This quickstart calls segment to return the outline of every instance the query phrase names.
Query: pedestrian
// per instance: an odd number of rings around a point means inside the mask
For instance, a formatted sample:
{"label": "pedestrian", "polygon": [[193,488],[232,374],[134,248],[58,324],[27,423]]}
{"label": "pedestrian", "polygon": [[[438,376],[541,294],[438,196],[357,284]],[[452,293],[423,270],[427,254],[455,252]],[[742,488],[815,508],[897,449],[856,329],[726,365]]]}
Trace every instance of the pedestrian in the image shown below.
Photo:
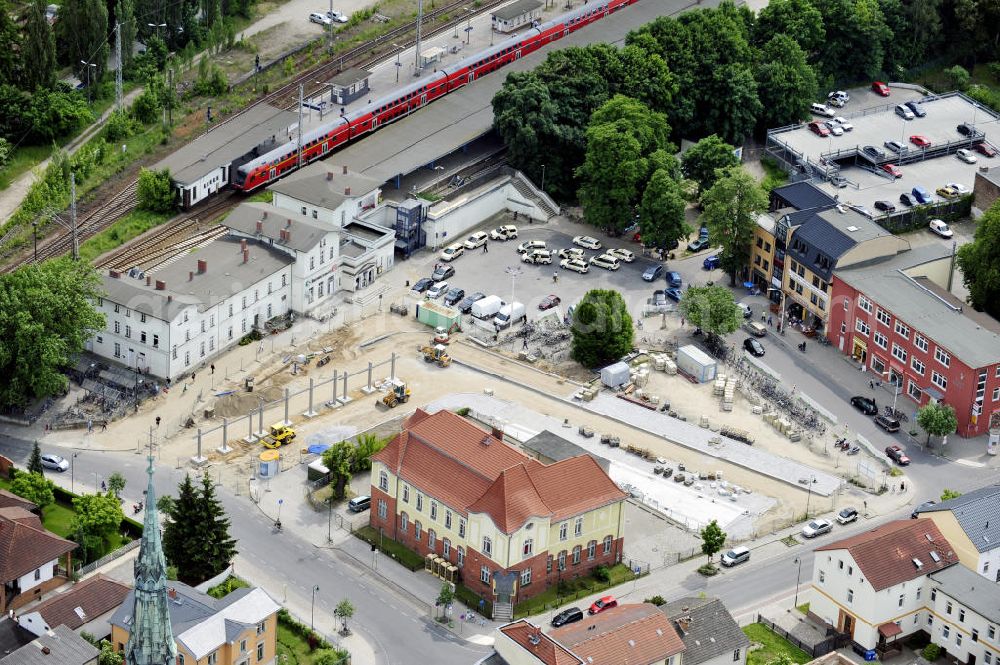
{"label": "pedestrian", "polygon": [[527,338],[524,338],[523,341],[522,346],[523,350],[527,350],[528,349],[528,345]]}
{"label": "pedestrian", "polygon": [[518,217],[518,212],[516,211],[514,211],[514,220],[517,221]]}
{"label": "pedestrian", "polygon": [[681,327],[684,327],[685,323],[685,320],[683,316],[681,319]]}
{"label": "pedestrian", "polygon": [[[107,421],[105,420],[102,425],[102,432],[107,430]],[[136,410],[138,410],[138,405],[136,405]]]}
{"label": "pedestrian", "polygon": [[769,315],[767,319],[767,323],[768,327],[771,327],[772,325],[772,320],[773,322],[772,316]]}
{"label": "pedestrian", "polygon": [[765,322],[766,317],[766,313],[762,312],[761,317],[761,322]]}
{"label": "pedestrian", "polygon": [[182,394],[185,394],[188,388],[188,384],[186,382],[183,387]]}
{"label": "pedestrian", "polygon": [[195,381],[196,377],[196,373],[192,371],[191,380],[192,385]]}
{"label": "pedestrian", "polygon": [[87,429],[88,433],[92,432],[93,430],[93,421],[90,419],[88,419],[87,424]]}
{"label": "pedestrian", "polygon": [[901,481],[900,484],[900,491],[901,493],[905,492],[905,481]]}
{"label": "pedestrian", "polygon": [[210,365],[211,374],[213,374],[214,376],[215,368],[214,364],[213,364]]}
{"label": "pedestrian", "polygon": [[156,416],[155,421],[157,427],[158,429],[161,423],[161,418],[160,416]]}
{"label": "pedestrian", "polygon": [[875,389],[875,385],[873,380],[870,380],[869,383],[870,389],[873,390]]}
{"label": "pedestrian", "polygon": [[493,341],[496,342],[498,341],[498,333],[495,333],[493,337]]}
{"label": "pedestrian", "polygon": [[488,253],[488,243],[484,243],[483,248],[483,253]]}
{"label": "pedestrian", "polygon": [[522,316],[522,324],[526,324],[527,322],[527,318],[526,314]]}

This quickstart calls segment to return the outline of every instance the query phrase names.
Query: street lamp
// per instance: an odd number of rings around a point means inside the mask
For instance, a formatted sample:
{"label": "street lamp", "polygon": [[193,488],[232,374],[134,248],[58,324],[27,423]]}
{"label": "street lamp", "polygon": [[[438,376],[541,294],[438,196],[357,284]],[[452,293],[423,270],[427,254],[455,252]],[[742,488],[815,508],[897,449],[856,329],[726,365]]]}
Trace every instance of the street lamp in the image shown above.
{"label": "street lamp", "polygon": [[320,589],[319,585],[315,585],[312,590],[311,613],[311,617],[310,628],[314,631],[314,617],[315,595]]}
{"label": "street lamp", "polygon": [[781,295],[778,328],[780,333],[784,335],[784,329],[785,299],[786,295],[782,288],[768,287],[767,292],[778,291]]}
{"label": "street lamp", "polygon": [[811,487],[816,481],[815,475],[810,476],[807,487],[807,497],[806,512],[805,516],[808,521],[810,500],[811,498]]}
{"label": "street lamp", "polygon": [[100,484],[99,479],[100,481],[100,477],[98,472],[93,472],[93,473],[95,480],[95,492],[96,494],[99,490]]}
{"label": "street lamp", "polygon": [[399,81],[399,74],[401,66],[400,58],[403,48],[393,42],[392,46],[397,50],[397,59],[395,63],[396,69],[396,83],[400,82]]}
{"label": "street lamp", "polygon": [[512,306],[514,301],[515,295],[515,282],[517,278],[522,274],[521,268],[517,266],[509,266],[505,268],[506,274],[510,275],[511,279],[512,286],[511,297],[511,304]]}
{"label": "street lamp", "polygon": [[793,562],[797,564],[797,568],[796,587],[794,601],[793,606],[798,607],[798,595],[800,582],[801,566],[802,561],[800,557],[795,557]]}
{"label": "street lamp", "polygon": [[467,34],[466,41],[466,45],[470,44],[471,34],[473,29],[471,25],[471,18],[474,12],[466,6],[464,9],[468,14],[468,21],[467,28],[464,30]]}
{"label": "street lamp", "polygon": [[159,39],[159,29],[168,27],[166,23],[147,23],[147,26],[154,29],[156,35]]}
{"label": "street lamp", "polygon": [[71,493],[75,493],[75,458],[78,457],[79,453],[75,452],[71,455],[70,466],[71,464]]}
{"label": "street lamp", "polygon": [[91,101],[91,83],[90,76],[91,68],[96,69],[97,65],[83,60],[79,61],[85,67],[87,75],[88,102],[88,105]]}

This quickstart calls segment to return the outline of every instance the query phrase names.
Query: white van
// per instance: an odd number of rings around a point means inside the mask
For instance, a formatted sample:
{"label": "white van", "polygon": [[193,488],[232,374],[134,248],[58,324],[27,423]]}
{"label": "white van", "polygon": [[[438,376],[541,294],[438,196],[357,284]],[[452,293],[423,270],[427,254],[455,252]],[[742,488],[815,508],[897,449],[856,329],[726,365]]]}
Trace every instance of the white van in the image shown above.
{"label": "white van", "polygon": [[482,320],[488,320],[493,318],[500,310],[504,303],[499,296],[491,295],[474,302],[471,309],[471,314],[474,318]]}
{"label": "white van", "polygon": [[730,567],[743,563],[749,560],[750,556],[750,550],[744,546],[740,546],[729,550],[722,555],[721,562],[723,566]]}
{"label": "white van", "polygon": [[514,302],[510,304],[503,305],[497,313],[493,320],[496,327],[500,329],[504,329],[510,326],[514,322],[520,320],[525,314],[525,309],[523,304],[518,302]]}
{"label": "white van", "polygon": [[620,260],[616,257],[606,254],[602,254],[591,259],[591,264],[605,269],[615,271],[620,268]]}

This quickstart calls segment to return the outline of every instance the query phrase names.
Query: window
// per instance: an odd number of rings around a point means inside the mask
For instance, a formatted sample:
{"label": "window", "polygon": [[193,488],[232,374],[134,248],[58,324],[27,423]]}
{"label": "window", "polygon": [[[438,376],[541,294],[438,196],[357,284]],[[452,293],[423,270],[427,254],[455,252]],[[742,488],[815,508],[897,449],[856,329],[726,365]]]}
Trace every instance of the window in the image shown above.
{"label": "window", "polygon": [[1000,387],[998,387],[993,389],[992,396],[992,401],[997,402],[995,401],[1000,401]]}
{"label": "window", "polygon": [[852,589],[848,589],[847,592],[847,602],[853,602],[853,600],[854,594]]}
{"label": "window", "polygon": [[430,510],[430,516],[432,520],[437,520],[437,505],[436,501],[431,501]]}
{"label": "window", "polygon": [[578,537],[582,535],[583,527],[583,517],[579,517],[575,519],[574,531],[574,535]]}
{"label": "window", "polygon": [[480,573],[480,579],[483,584],[487,584],[489,582],[490,574],[489,568],[486,566],[482,566]]}
{"label": "window", "polygon": [[881,308],[876,311],[876,317],[879,322],[885,325],[889,325],[891,318],[889,314],[884,310],[883,311]]}
{"label": "window", "polygon": [[973,629],[971,633],[971,640],[974,642],[978,642],[979,638],[979,634],[978,629]]}
{"label": "window", "polygon": [[402,512],[400,515],[400,529],[403,533],[407,532],[409,519],[407,512]]}
{"label": "window", "polygon": [[383,491],[388,491],[388,474],[384,470],[379,472],[379,489]]}
{"label": "window", "polygon": [[957,646],[961,646],[963,638],[961,633],[958,631],[956,631],[955,639],[956,643]]}
{"label": "window", "polygon": [[920,600],[921,599],[922,591],[922,587],[918,586],[916,590],[916,600]]}
{"label": "window", "polygon": [[217,665],[218,659],[218,652],[216,651],[209,655],[207,659],[207,665]]}
{"label": "window", "polygon": [[[180,653],[179,652],[177,656],[178,660],[177,661],[178,665],[184,665],[184,655]],[[121,649],[123,645],[119,644],[119,648]]]}
{"label": "window", "polygon": [[414,528],[415,540],[419,541],[421,537],[422,526],[420,521],[416,520],[414,523]]}
{"label": "window", "polygon": [[985,665],[991,665],[992,661],[992,655],[990,651],[986,650],[984,650],[984,656],[983,658]]}
{"label": "window", "polygon": [[838,563],[838,568],[842,570],[843,570],[844,566],[844,564],[843,560],[839,560]]}
{"label": "window", "polygon": [[266,622],[261,622],[257,624],[257,635],[260,635],[264,633],[266,629]]}
{"label": "window", "polygon": [[385,500],[379,500],[378,511],[378,515],[381,520],[385,520],[387,516],[387,504]]}
{"label": "window", "polygon": [[898,607],[902,607],[904,603],[905,599],[905,594],[900,594],[898,598],[898,602],[897,605]]}
{"label": "window", "polygon": [[919,360],[915,357],[911,357],[911,367],[918,375],[923,376],[925,372],[925,367],[924,363]]}
{"label": "window", "polygon": [[121,350],[121,346],[119,342],[115,342],[114,345],[114,358],[118,358],[122,357]]}
{"label": "window", "polygon": [[558,556],[558,570],[562,571],[566,569],[566,550],[561,550]]}
{"label": "window", "polygon": [[416,503],[416,507],[417,511],[422,511],[423,502],[423,498],[422,494],[418,493],[417,492]]}
{"label": "window", "polygon": [[910,334],[910,328],[904,324],[897,320],[895,323],[894,328],[895,332],[902,337],[908,339]]}
{"label": "window", "polygon": [[898,360],[904,363],[906,362],[908,355],[905,349],[901,346],[893,342],[892,349],[892,356]]}
{"label": "window", "polygon": [[442,555],[447,559],[451,558],[450,557],[451,544],[449,539],[446,538],[442,540]]}
{"label": "window", "polygon": [[579,544],[573,548],[572,557],[572,561],[574,565],[579,564],[581,560],[582,548]]}
{"label": "window", "polygon": [[265,643],[262,642],[257,644],[257,661],[260,662],[264,660],[265,647]]}
{"label": "window", "polygon": [[947,379],[942,375],[935,371],[932,371],[932,382],[943,390],[947,389]]}
{"label": "window", "polygon": [[522,553],[523,557],[527,558],[533,554],[533,539],[529,538],[524,541],[522,549]]}
{"label": "window", "polygon": [[484,554],[488,556],[492,554],[492,540],[488,537],[484,536],[482,542],[482,549]]}
{"label": "window", "polygon": [[821,570],[819,570],[819,574],[818,578],[820,583],[821,584],[825,583],[825,571]]}
{"label": "window", "polygon": [[410,502],[409,501],[409,486],[404,484],[403,489],[403,501],[406,503]]}
{"label": "window", "polygon": [[870,333],[870,329],[867,323],[861,319],[859,317],[856,321],[856,325],[855,327],[857,332],[867,337]]}
{"label": "window", "polygon": [[158,334],[154,334],[152,337],[152,345],[154,348],[158,348],[159,344],[159,339]]}
{"label": "window", "polygon": [[847,573],[847,574],[849,577],[853,575],[853,566],[848,566]]}
{"label": "window", "polygon": [[612,544],[613,540],[611,535],[604,537],[603,548],[603,554],[607,555],[611,553]]}
{"label": "window", "polygon": [[445,515],[445,527],[450,529],[452,526],[452,514],[450,510],[446,510]]}
{"label": "window", "polygon": [[863,296],[859,296],[858,305],[859,308],[868,313],[872,313],[873,309],[872,303],[867,298]]}
{"label": "window", "polygon": [[964,622],[966,613],[965,612],[964,608],[959,608],[958,618],[960,622]]}
{"label": "window", "polygon": [[520,577],[522,586],[526,586],[530,584],[532,576],[532,572],[530,568],[529,568],[522,571]]}
{"label": "window", "polygon": [[935,359],[945,367],[950,367],[950,355],[938,347],[935,351]]}
{"label": "window", "polygon": [[946,605],[946,614],[950,615],[951,614],[953,609],[953,605],[951,601],[948,601]]}
{"label": "window", "polygon": [[914,339],[914,346],[923,352],[926,352],[928,348],[928,343],[926,339],[919,334],[915,334]]}
{"label": "window", "polygon": [[876,345],[883,349],[888,349],[888,338],[882,333],[878,331],[875,331],[872,337],[873,340]]}
{"label": "window", "polygon": [[464,564],[465,553],[463,547],[459,546],[457,549],[457,565],[461,568]]}
{"label": "window", "polygon": [[41,570],[37,568],[34,572],[34,580],[36,580],[37,581],[41,579]]}
{"label": "window", "polygon": [[994,640],[996,637],[996,629],[994,625],[989,625],[988,628],[988,636],[990,640]]}
{"label": "window", "polygon": [[933,615],[929,614],[928,615],[927,620],[927,624],[928,626],[932,626],[933,624]]}
{"label": "window", "polygon": [[466,526],[466,522],[464,518],[460,518],[459,523],[459,537],[465,538]]}
{"label": "window", "polygon": [[120,332],[120,322],[116,320],[115,322],[114,320],[114,332],[117,334],[121,333]]}
{"label": "window", "polygon": [[563,541],[567,540],[567,530],[568,526],[566,522],[560,523],[559,534],[559,541]]}
{"label": "window", "polygon": [[247,649],[247,643],[246,639],[244,639],[240,641],[240,653],[246,653]]}
{"label": "window", "polygon": [[932,589],[930,596],[931,601],[935,601],[936,599],[936,588],[934,589]]}
{"label": "window", "polygon": [[741,656],[741,649],[735,649],[733,653],[733,661],[736,662],[740,660]]}
{"label": "window", "polygon": [[588,545],[588,560],[594,560],[596,555],[597,541],[595,540],[591,540]]}
{"label": "window", "polygon": [[432,529],[428,529],[427,536],[427,542],[429,548],[434,549],[436,542],[436,532]]}

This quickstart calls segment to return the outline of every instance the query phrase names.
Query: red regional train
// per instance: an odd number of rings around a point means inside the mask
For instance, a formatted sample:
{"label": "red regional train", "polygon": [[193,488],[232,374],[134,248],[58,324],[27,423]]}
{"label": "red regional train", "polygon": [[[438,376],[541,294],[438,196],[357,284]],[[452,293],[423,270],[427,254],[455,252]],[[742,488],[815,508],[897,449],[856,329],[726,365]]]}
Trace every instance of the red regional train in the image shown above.
{"label": "red regional train", "polygon": [[[302,164],[310,163],[342,145],[376,130],[381,126],[405,116],[441,97],[505,65],[639,0],[608,0],[602,3],[586,4],[555,19],[538,25],[519,35],[437,71],[370,103],[364,108],[342,116],[302,135]],[[298,168],[298,141],[290,141],[238,167],[232,184],[237,189],[248,193],[279,178]]]}

